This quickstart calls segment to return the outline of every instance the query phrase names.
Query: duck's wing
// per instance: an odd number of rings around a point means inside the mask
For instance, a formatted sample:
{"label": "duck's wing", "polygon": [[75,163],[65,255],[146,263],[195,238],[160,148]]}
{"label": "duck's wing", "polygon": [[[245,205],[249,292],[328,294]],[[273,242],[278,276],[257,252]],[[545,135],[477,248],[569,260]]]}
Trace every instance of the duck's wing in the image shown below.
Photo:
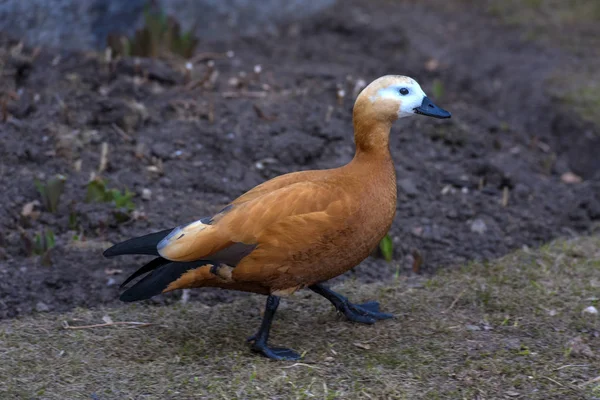
{"label": "duck's wing", "polygon": [[295,184],[305,182],[312,182],[320,180],[324,176],[331,172],[331,170],[312,170],[308,171],[300,171],[281,175],[260,184],[256,186],[240,196],[231,203],[233,205],[238,205],[250,201],[274,191]]}
{"label": "duck's wing", "polygon": [[[137,250],[153,247],[159,257],[137,271],[126,282],[145,274],[143,278],[121,295],[122,301],[134,301],[149,298],[159,293],[188,287],[213,286],[264,293],[269,293],[267,282],[262,279],[272,277],[275,272],[270,270],[291,253],[304,248],[328,233],[337,230],[356,208],[348,191],[337,185],[303,182],[289,185],[240,203],[232,203],[211,218],[206,218],[178,228],[130,241],[131,245],[121,245],[118,252],[108,250],[109,256],[120,254],[135,254]],[[218,272],[223,263],[225,270],[233,271],[233,280],[225,282],[212,272]],[[251,262],[242,267],[241,261],[250,258]],[[258,269],[251,265],[261,265]]]}
{"label": "duck's wing", "polygon": [[214,254],[238,243],[255,246],[268,242],[272,244],[279,242],[288,247],[294,243],[293,237],[315,237],[330,229],[335,229],[335,224],[343,222],[347,216],[352,214],[356,208],[349,191],[340,186],[325,182],[298,182],[239,203],[234,202],[206,223],[199,221],[174,230],[158,244],[158,251],[161,256],[169,260],[181,262],[208,259]]}

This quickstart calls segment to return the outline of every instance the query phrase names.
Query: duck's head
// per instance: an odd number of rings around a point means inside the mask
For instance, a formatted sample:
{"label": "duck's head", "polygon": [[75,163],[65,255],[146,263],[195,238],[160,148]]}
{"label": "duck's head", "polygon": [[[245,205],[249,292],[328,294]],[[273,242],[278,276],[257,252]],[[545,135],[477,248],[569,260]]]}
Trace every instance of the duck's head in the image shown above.
{"label": "duck's head", "polygon": [[355,118],[366,117],[380,121],[392,122],[399,118],[407,117],[412,115],[419,114],[436,118],[450,118],[451,114],[436,105],[429,99],[416,81],[410,77],[393,75],[388,75],[377,79],[364,88],[356,100],[354,112]]}

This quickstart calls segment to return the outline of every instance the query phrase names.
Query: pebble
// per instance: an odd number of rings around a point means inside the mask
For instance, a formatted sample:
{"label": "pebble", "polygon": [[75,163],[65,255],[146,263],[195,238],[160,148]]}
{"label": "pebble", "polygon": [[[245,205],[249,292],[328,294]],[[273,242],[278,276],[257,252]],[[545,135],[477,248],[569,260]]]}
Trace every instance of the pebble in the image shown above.
{"label": "pebble", "polygon": [[483,220],[478,218],[478,219],[473,220],[470,226],[470,231],[475,232],[480,234],[484,234],[487,230],[487,226]]}
{"label": "pebble", "polygon": [[480,331],[482,330],[481,327],[474,325],[467,325],[465,326],[467,330],[472,331]]}
{"label": "pebble", "polygon": [[36,304],[35,308],[37,312],[48,312],[50,309],[50,307],[41,301]]}
{"label": "pebble", "polygon": [[586,308],[581,312],[585,314],[598,315],[598,310],[597,308],[593,306],[590,306]]}
{"label": "pebble", "polygon": [[147,188],[143,188],[142,190],[142,194],[141,196],[143,200],[147,201],[151,200],[152,195],[152,191],[151,190]]}
{"label": "pebble", "polygon": [[561,175],[561,181],[568,184],[572,184],[581,183],[583,179],[579,176],[571,172],[566,172]]}
{"label": "pebble", "polygon": [[398,186],[401,188],[403,192],[409,196],[413,197],[417,195],[419,193],[417,188],[414,182],[409,178],[405,178],[398,181]]}

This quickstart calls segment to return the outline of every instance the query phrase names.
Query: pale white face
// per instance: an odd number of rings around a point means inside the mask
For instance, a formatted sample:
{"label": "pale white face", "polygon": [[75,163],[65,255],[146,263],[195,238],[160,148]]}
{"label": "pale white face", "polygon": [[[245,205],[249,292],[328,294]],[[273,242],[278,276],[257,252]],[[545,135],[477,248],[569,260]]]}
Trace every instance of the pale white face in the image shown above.
{"label": "pale white face", "polygon": [[398,118],[408,117],[416,114],[415,109],[421,106],[426,95],[423,91],[418,83],[412,79],[408,78],[408,79],[397,82],[389,86],[379,89],[374,96],[369,97],[370,101],[374,103],[382,99],[393,100],[399,103],[398,113]]}

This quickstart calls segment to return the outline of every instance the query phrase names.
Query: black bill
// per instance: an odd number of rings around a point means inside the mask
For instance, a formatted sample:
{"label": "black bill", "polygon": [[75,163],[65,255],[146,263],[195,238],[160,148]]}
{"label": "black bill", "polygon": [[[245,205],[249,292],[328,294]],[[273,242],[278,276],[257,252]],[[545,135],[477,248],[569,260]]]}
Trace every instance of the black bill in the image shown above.
{"label": "black bill", "polygon": [[414,108],[415,113],[436,118],[442,119],[451,117],[451,113],[439,107],[432,102],[428,97],[424,97],[421,106]]}

